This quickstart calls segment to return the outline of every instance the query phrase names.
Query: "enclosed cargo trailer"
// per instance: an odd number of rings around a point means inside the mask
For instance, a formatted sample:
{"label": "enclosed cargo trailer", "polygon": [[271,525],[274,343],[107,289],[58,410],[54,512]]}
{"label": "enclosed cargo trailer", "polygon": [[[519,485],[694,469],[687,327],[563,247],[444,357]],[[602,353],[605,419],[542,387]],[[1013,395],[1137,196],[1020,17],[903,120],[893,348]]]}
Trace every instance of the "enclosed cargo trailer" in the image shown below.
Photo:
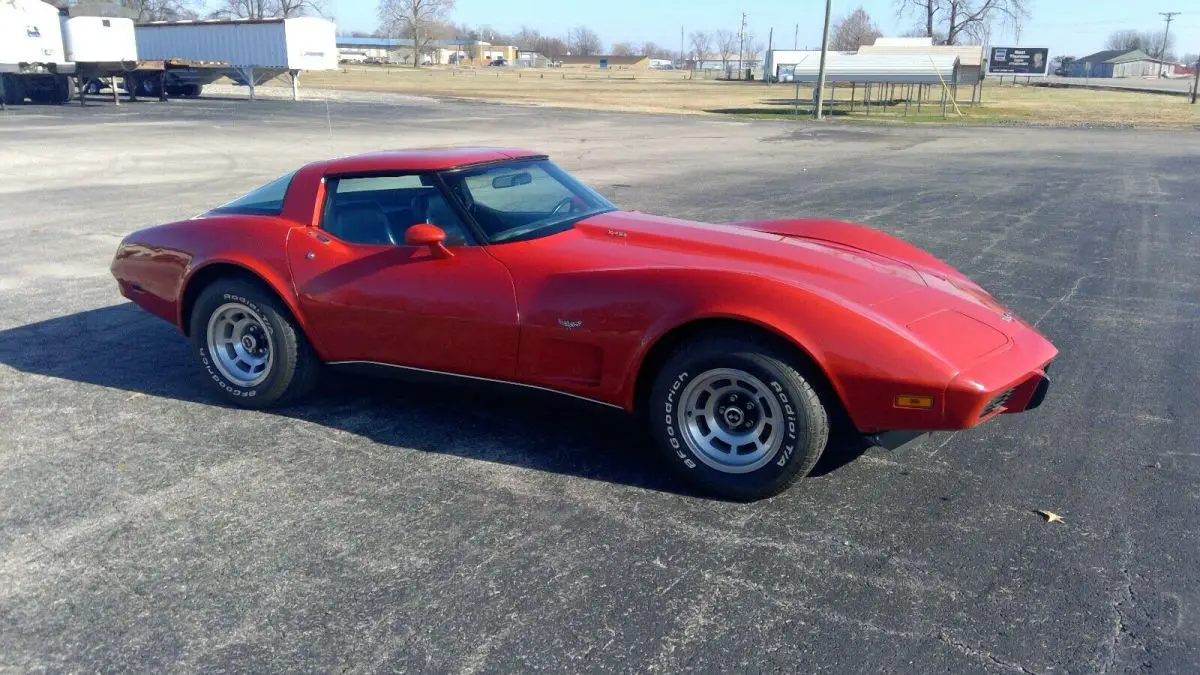
{"label": "enclosed cargo trailer", "polygon": [[62,20],[62,37],[66,61],[78,63],[116,63],[137,61],[139,57],[134,28],[134,20],[126,18],[88,16],[73,16]]}
{"label": "enclosed cargo trailer", "polygon": [[153,22],[138,24],[135,28],[139,57],[148,60],[184,60],[204,62],[221,62],[229,65],[228,72],[215,74],[208,72],[173,72],[171,76],[190,85],[206,85],[224,73],[238,84],[249,86],[252,99],[256,86],[284,73],[291,74],[294,94],[299,72],[305,70],[332,70],[337,68],[336,26],[328,20],[310,17],[284,19]]}
{"label": "enclosed cargo trailer", "polygon": [[21,103],[27,98],[35,102],[64,103],[70,99],[70,82],[68,76],[74,72],[73,64],[65,58],[60,22],[60,12],[56,7],[37,0],[6,0],[0,3],[0,103],[9,104]]}

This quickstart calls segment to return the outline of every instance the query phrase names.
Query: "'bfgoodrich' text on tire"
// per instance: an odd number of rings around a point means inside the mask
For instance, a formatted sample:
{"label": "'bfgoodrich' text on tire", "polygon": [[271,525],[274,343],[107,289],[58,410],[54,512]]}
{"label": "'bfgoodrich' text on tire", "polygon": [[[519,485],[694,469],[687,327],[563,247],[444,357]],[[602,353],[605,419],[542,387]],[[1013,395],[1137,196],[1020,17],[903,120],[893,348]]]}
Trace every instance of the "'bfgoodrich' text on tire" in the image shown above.
{"label": "'bfgoodrich' text on tire", "polygon": [[807,364],[800,363],[775,345],[740,337],[723,337],[686,342],[660,369],[648,400],[648,417],[657,445],[669,465],[687,481],[710,495],[741,501],[760,499],[776,494],[813,468],[828,442],[830,423],[827,409],[812,384]]}
{"label": "'bfgoodrich' text on tire", "polygon": [[237,278],[223,278],[212,282],[199,294],[191,313],[190,333],[193,350],[206,378],[216,387],[226,401],[242,407],[261,408],[297,400],[312,389],[318,374],[320,362],[301,329],[278,298],[260,284]]}

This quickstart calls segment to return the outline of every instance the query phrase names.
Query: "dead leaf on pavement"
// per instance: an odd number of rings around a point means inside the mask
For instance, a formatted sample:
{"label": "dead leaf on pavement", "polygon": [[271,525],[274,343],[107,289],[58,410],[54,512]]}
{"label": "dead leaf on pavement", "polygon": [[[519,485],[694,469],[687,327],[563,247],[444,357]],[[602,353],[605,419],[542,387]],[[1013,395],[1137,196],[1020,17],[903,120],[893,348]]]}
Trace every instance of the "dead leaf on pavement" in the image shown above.
{"label": "dead leaf on pavement", "polygon": [[1047,523],[1055,523],[1053,522],[1065,523],[1065,520],[1058,514],[1051,511],[1043,510],[1036,510],[1035,512],[1043,517]]}

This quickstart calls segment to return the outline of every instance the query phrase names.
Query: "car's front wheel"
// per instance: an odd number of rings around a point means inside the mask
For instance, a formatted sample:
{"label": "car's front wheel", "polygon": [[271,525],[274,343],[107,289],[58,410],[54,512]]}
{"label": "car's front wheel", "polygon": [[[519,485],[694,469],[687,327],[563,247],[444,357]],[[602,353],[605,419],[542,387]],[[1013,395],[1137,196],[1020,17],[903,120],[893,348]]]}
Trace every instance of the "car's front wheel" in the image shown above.
{"label": "car's front wheel", "polygon": [[737,500],[754,500],[774,495],[811,470],[821,456],[829,437],[829,415],[803,366],[772,345],[745,338],[732,337],[701,340],[686,344],[660,369],[649,399],[649,419],[658,445],[667,461],[683,478],[711,495]]}
{"label": "car's front wheel", "polygon": [[196,356],[208,379],[213,382],[226,400],[242,407],[261,408],[296,399],[308,392],[315,382],[320,363],[300,328],[277,297],[257,284],[233,278],[216,280],[201,292],[192,309],[190,335]]}

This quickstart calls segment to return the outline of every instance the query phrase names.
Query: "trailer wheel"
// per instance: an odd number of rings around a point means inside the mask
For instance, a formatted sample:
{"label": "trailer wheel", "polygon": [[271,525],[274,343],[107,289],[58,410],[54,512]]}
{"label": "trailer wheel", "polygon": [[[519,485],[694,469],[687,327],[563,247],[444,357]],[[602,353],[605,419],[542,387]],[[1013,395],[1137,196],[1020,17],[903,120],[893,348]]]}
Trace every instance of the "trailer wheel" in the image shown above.
{"label": "trailer wheel", "polygon": [[145,78],[137,80],[137,95],[149,97],[156,97],[160,94],[157,80],[154,78]]}
{"label": "trailer wheel", "polygon": [[183,95],[189,98],[194,98],[199,97],[203,86],[195,84],[188,84],[183,89]]}
{"label": "trailer wheel", "polygon": [[24,84],[20,78],[9,75],[0,75],[4,80],[4,91],[5,103],[8,105],[17,105],[24,102],[25,94]]}
{"label": "trailer wheel", "polygon": [[60,75],[55,77],[54,85],[51,91],[47,93],[48,102],[59,105],[63,105],[71,101],[72,95],[72,88],[70,78],[64,75]]}

